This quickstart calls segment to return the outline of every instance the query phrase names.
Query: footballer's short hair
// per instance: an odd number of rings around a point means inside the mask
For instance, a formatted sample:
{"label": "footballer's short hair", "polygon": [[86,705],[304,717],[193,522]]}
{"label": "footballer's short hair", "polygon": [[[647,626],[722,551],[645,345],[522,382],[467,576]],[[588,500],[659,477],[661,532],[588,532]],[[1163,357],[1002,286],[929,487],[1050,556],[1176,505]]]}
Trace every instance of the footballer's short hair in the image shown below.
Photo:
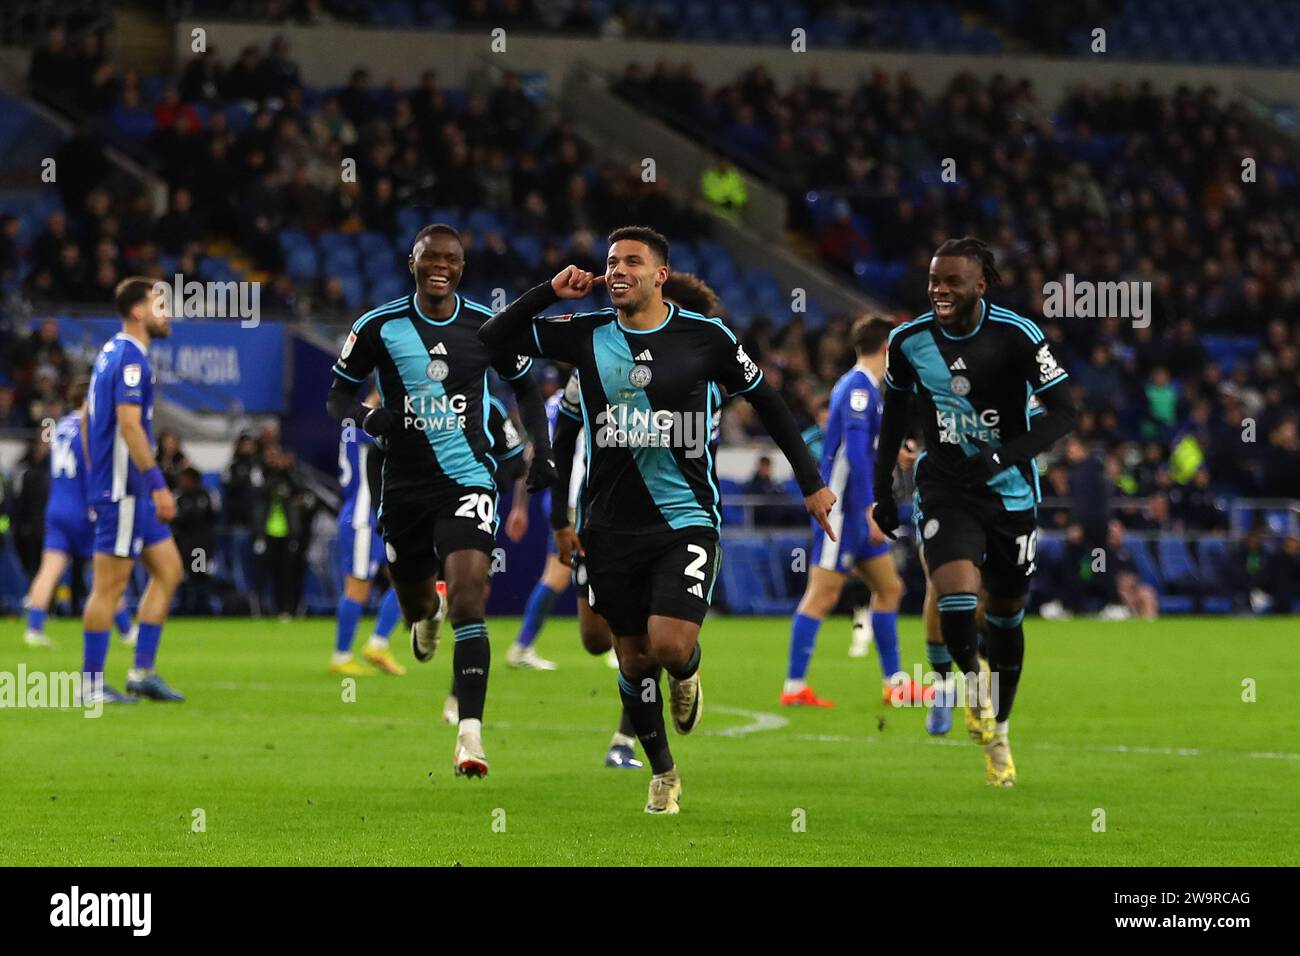
{"label": "footballer's short hair", "polygon": [[855,352],[859,357],[876,354],[883,346],[894,328],[894,323],[886,317],[878,314],[872,314],[858,318],[851,327],[850,339]]}
{"label": "footballer's short hair", "polygon": [[114,301],[115,307],[120,316],[125,319],[130,317],[131,310],[140,303],[146,301],[155,288],[157,282],[142,276],[131,276],[120,281],[114,289]]}
{"label": "footballer's short hair", "polygon": [[725,310],[717,294],[704,280],[690,272],[670,272],[661,289],[662,297],[676,303],[680,308],[709,317],[725,317]]}
{"label": "footballer's short hair", "polygon": [[414,239],[412,245],[412,250],[426,239],[436,235],[447,235],[455,239],[457,243],[464,247],[463,240],[458,230],[450,225],[443,223],[434,223],[425,226],[419,230]]}
{"label": "footballer's short hair", "polygon": [[647,245],[656,255],[660,260],[661,264],[667,265],[669,261],[669,242],[663,235],[650,227],[642,226],[625,226],[616,229],[609,233],[607,239],[609,246],[621,240],[639,241]]}

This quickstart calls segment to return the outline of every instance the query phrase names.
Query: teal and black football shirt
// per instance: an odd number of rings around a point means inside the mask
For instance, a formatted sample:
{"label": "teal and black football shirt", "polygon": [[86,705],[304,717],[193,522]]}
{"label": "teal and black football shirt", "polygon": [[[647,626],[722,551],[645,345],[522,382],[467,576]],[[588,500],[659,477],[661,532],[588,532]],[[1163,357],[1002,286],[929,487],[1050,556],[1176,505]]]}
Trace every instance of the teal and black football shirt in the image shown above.
{"label": "teal and black football shirt", "polygon": [[351,382],[361,382],[375,372],[383,406],[399,414],[399,427],[385,442],[383,489],[385,497],[404,492],[439,495],[461,488],[494,489],[493,439],[488,426],[490,411],[486,378],[490,367],[508,381],[528,373],[532,363],[526,356],[500,357],[480,341],[477,330],[493,313],[486,307],[456,295],[456,309],[449,318],[438,320],[423,316],[413,295],[384,304],[362,315],[353,326],[332,372]]}
{"label": "teal and black football shirt", "polygon": [[764,376],[723,322],[665,303],[666,314],[659,326],[643,331],[624,327],[613,307],[592,312],[536,317],[528,333],[511,343],[511,348],[576,366],[587,459],[587,476],[578,515],[578,530],[644,533],[698,527],[719,529],[719,496],[712,443],[714,417],[720,405],[720,386],[732,397],[752,390]]}
{"label": "teal and black football shirt", "polygon": [[[1058,364],[1042,331],[1031,320],[982,300],[980,321],[971,333],[954,337],[943,330],[930,311],[898,327],[890,334],[885,381],[888,388],[912,391],[920,396],[926,452],[917,464],[918,484],[927,480],[962,482],[962,462],[982,445],[999,448],[1028,431],[1033,397],[1068,379],[1065,369]],[[1005,469],[987,483],[985,493],[997,496],[1006,511],[1034,509],[1040,496],[1036,464]]]}

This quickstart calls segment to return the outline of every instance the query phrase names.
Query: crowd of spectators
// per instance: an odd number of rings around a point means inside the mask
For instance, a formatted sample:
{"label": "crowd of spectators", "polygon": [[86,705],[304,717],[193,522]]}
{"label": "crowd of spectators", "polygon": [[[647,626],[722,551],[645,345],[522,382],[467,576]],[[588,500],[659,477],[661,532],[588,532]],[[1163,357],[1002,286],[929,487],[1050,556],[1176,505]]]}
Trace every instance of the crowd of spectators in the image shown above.
{"label": "crowd of spectators", "polygon": [[[144,194],[111,195],[90,175],[64,194],[65,212],[55,212],[30,247],[7,250],[23,273],[25,294],[39,302],[104,302],[114,283],[128,273],[164,278],[163,262],[202,282],[202,257],[217,244],[231,244],[267,287],[261,306],[267,313],[336,319],[356,310],[344,305],[338,275],[322,274],[314,283],[290,279],[279,237],[283,230],[373,232],[397,238],[399,210],[413,206],[492,211],[510,230],[464,231],[477,285],[520,293],[528,284],[508,243],[519,235],[536,237],[542,245],[543,269],[569,262],[599,263],[598,237],[628,221],[644,222],[680,239],[703,236],[708,228],[705,217],[669,196],[664,180],[645,181],[639,168],[595,156],[566,120],[551,115],[524,91],[518,75],[506,72],[493,86],[463,92],[443,90],[434,71],[425,71],[412,90],[375,82],[368,68],[357,68],[341,90],[319,91],[304,87],[286,39],[276,36],[266,50],[250,44],[229,64],[215,45],[191,59],[151,104],[138,71],[112,68],[102,95],[78,99],[90,128],[110,128],[118,110],[152,109],[153,129],[146,142],[150,160],[170,186],[168,209],[152,217]],[[33,60],[28,82],[37,96],[63,95],[68,81],[49,91],[65,41],[56,29]],[[246,110],[247,125],[232,124],[224,107],[234,104]]]}
{"label": "crowd of spectators", "polygon": [[[924,311],[927,259],[942,238],[970,233],[989,239],[1002,273],[993,300],[1040,320],[1047,282],[1064,278],[1147,283],[1152,295],[1145,321],[1075,318],[1042,321],[1082,409],[1077,436],[1044,474],[1044,525],[1086,545],[1112,537],[1111,529],[1182,532],[1223,531],[1232,496],[1292,497],[1300,470],[1300,211],[1285,198],[1300,184],[1300,164],[1279,145],[1252,146],[1246,115],[1211,89],[1158,94],[1147,85],[1076,89],[1061,104],[1041,105],[1029,81],[957,75],[939,97],[926,97],[907,75],[872,74],[851,91],[832,88],[814,71],[784,92],[761,65],[720,89],[707,89],[691,68],[630,65],[615,89],[630,101],[707,140],[785,192],[807,245],[832,268],[857,276],[864,259],[903,267],[880,293],[901,314]],[[599,268],[599,235],[625,221],[647,222],[677,240],[704,234],[706,222],[654,183],[598,154],[508,72],[489,88],[448,92],[428,70],[412,90],[377,84],[363,68],[339,91],[310,90],[283,38],[243,49],[231,64],[216,47],[194,57],[151,103],[140,75],[114,66],[94,39],[71,51],[56,30],[31,64],[32,89],[73,97],[101,119],[122,108],[153,110],[151,153],[170,186],[168,210],[154,218],[144,196],[108,191],[83,156],[64,204],[27,247],[16,242],[9,217],[0,222],[0,267],[20,271],[32,302],[109,301],[108,290],[128,272],[163,278],[164,259],[200,281],[204,254],[231,246],[265,279],[263,308],[343,320],[353,315],[335,275],[305,289],[285,272],[281,230],[398,233],[398,210],[418,205],[498,212],[510,230],[463,233],[477,281],[518,293],[526,283],[509,242],[520,233],[543,239],[541,274],[571,262]],[[846,315],[816,330],[796,316],[756,316],[742,335],[805,428],[824,414],[828,389],[848,364]],[[29,427],[57,411],[70,374],[52,321],[28,338],[13,332],[0,365],[0,427]],[[294,567],[292,540],[309,523],[232,502],[227,488],[224,519],[250,531],[274,567]],[[256,447],[253,467],[282,509],[300,496],[282,451]],[[734,212],[745,205],[727,161],[701,181],[711,203]],[[762,431],[745,402],[730,403],[721,425],[725,443],[744,442]],[[245,103],[251,119],[235,129],[224,106]],[[1143,614],[1140,592],[1104,595]],[[940,179],[939,157],[955,159],[955,183]],[[276,602],[287,607],[302,587],[288,582]],[[90,124],[78,135],[83,145],[103,146]],[[1255,338],[1254,348],[1233,347],[1233,336]],[[265,534],[271,514],[285,534]],[[354,158],[356,177],[339,173]]]}

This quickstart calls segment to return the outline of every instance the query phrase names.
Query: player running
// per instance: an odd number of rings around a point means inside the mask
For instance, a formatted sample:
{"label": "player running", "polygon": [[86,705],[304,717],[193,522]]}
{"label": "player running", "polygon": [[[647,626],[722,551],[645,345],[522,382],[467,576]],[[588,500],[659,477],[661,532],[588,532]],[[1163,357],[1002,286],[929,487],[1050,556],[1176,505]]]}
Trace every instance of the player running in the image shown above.
{"label": "player running", "polygon": [[872,478],[881,411],[879,384],[883,378],[887,338],[894,325],[885,317],[862,317],[853,324],[850,335],[857,360],[853,368],[841,376],[832,390],[820,474],[841,504],[829,523],[836,533],[833,539],[814,525],[811,561],[806,589],[792,622],[787,675],[779,702],[785,706],[834,707],[833,702],[818,697],[805,680],[822,621],[836,606],[849,573],[857,574],[872,592],[871,629],[878,648],[883,682],[883,701],[902,700],[910,703],[920,691],[901,667],[896,619],[904,589],[887,539],[871,520]]}
{"label": "player running", "polygon": [[[148,278],[132,277],[121,281],[115,289],[115,304],[124,326],[102,349],[95,362],[90,384],[85,427],[90,480],[88,497],[95,514],[92,590],[84,611],[84,679],[95,682],[99,690],[91,690],[107,703],[135,702],[137,696],[176,703],[185,697],[168,686],[154,668],[168,607],[182,576],[181,558],[166,524],[174,518],[177,506],[154,456],[152,431],[154,380],[147,352],[152,341],[170,336],[170,318],[166,297]],[[109,630],[137,559],[142,559],[150,578],[139,605],[134,665],[127,673],[126,696],[102,684],[109,641]]]}
{"label": "player running", "polygon": [[[512,489],[512,507],[506,522],[506,535],[513,541],[521,540],[527,532],[527,493],[525,479],[525,445],[504,404],[494,396],[489,394],[488,432],[492,442],[491,456],[499,464],[493,478],[499,496]],[[449,694],[443,705],[442,716],[446,723],[456,725],[459,721],[459,707],[456,676],[453,668]],[[447,593],[445,581],[439,580],[436,586],[440,595],[445,598]]]}
{"label": "player running", "polygon": [[[385,451],[379,516],[391,578],[411,632],[412,650],[418,661],[430,661],[437,648],[442,617],[449,617],[455,638],[453,665],[459,701],[459,730],[453,758],[456,775],[479,777],[489,772],[482,742],[482,722],[491,654],[485,617],[491,555],[498,523],[495,469],[488,432],[487,371],[492,367],[512,386],[535,449],[530,487],[547,487],[554,476],[543,403],[527,357],[493,354],[478,338],[478,328],[492,313],[484,306],[465,299],[456,292],[465,267],[464,247],[455,228],[435,223],[418,232],[407,264],[416,285],[413,294],[370,310],[356,321],[336,363],[326,407],[337,422],[357,422]],[[376,372],[382,405],[371,409],[356,400],[358,386]],[[446,608],[437,590],[439,565],[448,590]]]}
{"label": "player running", "polygon": [[[556,490],[545,492],[545,506],[552,519],[553,532],[571,525],[569,513],[576,507],[576,500],[585,472],[585,462],[577,448],[577,435],[581,430],[581,414],[578,396],[578,380],[575,372],[569,378],[564,389],[558,390],[547,399],[546,406],[553,446],[564,417],[573,423],[573,433],[566,444],[573,452],[573,461],[564,456],[557,457],[559,476]],[[528,598],[519,633],[507,656],[509,666],[553,671],[557,665],[537,654],[535,644],[555,602],[572,584],[573,570],[560,561],[553,540],[541,575]],[[724,310],[715,292],[707,283],[690,273],[671,273],[661,289],[664,300],[678,305],[685,310],[712,317],[723,317]],[[601,628],[605,627],[602,618],[592,615]],[[605,652],[613,646],[611,637],[605,643]],[[586,594],[584,587],[579,589],[579,600]]]}
{"label": "player running", "polygon": [[[943,641],[970,688],[980,671],[976,618],[981,582],[985,591],[988,664],[996,678],[996,704],[985,694],[967,694],[965,719],[969,730],[984,746],[987,783],[1012,787],[1016,774],[1008,740],[1008,720],[1020,678],[1024,647],[1022,620],[1036,549],[1036,506],[1039,495],[1035,457],[1073,429],[1076,412],[1069,390],[1057,387],[1067,378],[1037,324],[987,301],[986,294],[998,277],[991,251],[981,241],[968,237],[943,243],[930,265],[928,292],[933,309],[890,334],[885,379],[887,387],[875,475],[875,523],[891,538],[900,521],[891,486],[893,465],[905,431],[907,407],[913,391],[921,400],[926,450],[916,465],[916,523],[934,591]],[[1044,411],[1029,429],[1029,401],[1036,394]]]}
{"label": "player running", "polygon": [[[649,228],[624,226],[610,234],[606,274],[597,278],[573,265],[530,291],[482,326],[481,337],[495,348],[553,358],[578,367],[589,469],[577,524],[588,573],[588,602],[611,626],[620,663],[619,691],[653,771],[646,812],[679,813],[680,779],[667,742],[658,677],[659,667],[667,671],[673,723],[678,733],[691,733],[701,717],[699,629],[710,603],[719,562],[719,502],[710,438],[717,383],[733,396],[744,394],[793,466],[809,511],[826,527],[835,496],[825,487],[789,410],[723,322],[665,303],[661,289],[669,273],[667,239]],[[560,299],[579,300],[604,283],[614,307],[586,313],[533,318]]]}
{"label": "player running", "polygon": [[[24,642],[29,647],[51,647],[52,643],[45,633],[45,624],[54,594],[70,562],[91,560],[93,553],[93,528],[87,498],[88,476],[82,430],[87,382],[74,383],[70,397],[75,409],[58,421],[51,436],[52,446],[50,455],[51,483],[45,511],[43,550],[39,567],[31,582],[26,600],[28,611]],[[122,602],[114,616],[114,623],[126,646],[134,646],[135,636],[130,615]]]}
{"label": "player running", "polygon": [[[369,435],[353,426],[344,427],[339,449],[339,479],[343,497],[337,524],[337,551],[343,574],[344,588],[336,614],[336,642],[330,665],[331,673],[347,676],[366,676],[375,672],[353,659],[351,648],[364,606],[370,597],[372,580],[384,561],[383,544],[375,525],[374,506],[379,486],[382,455]],[[395,676],[403,676],[407,669],[394,658],[389,646],[389,636],[397,621],[400,611],[395,588],[390,587],[380,606],[374,629],[362,653],[364,659],[380,671]],[[372,390],[366,404],[376,408],[379,403],[378,390]]]}

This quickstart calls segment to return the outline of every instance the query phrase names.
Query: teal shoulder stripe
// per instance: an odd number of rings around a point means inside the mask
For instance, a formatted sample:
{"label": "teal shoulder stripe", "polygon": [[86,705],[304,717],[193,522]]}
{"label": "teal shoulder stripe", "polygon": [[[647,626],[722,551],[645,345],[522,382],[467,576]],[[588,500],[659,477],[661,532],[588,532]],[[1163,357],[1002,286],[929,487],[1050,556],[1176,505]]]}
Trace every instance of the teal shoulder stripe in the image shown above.
{"label": "teal shoulder stripe", "polygon": [[1033,321],[1001,307],[992,306],[990,310],[990,316],[1022,326],[1034,341],[1042,341],[1044,336],[1041,330]]}
{"label": "teal shoulder stripe", "polygon": [[995,306],[990,309],[990,315],[1014,322],[1023,326],[1032,334],[1037,336],[1041,339],[1043,336],[1041,329],[1031,320],[1004,308]]}
{"label": "teal shoulder stripe", "polygon": [[678,313],[681,315],[695,320],[707,322],[715,325],[721,329],[726,333],[733,343],[738,344],[738,340],[729,328],[718,318],[705,316],[699,313],[682,310],[679,306]]}
{"label": "teal shoulder stripe", "polygon": [[1025,334],[1032,344],[1037,344],[1045,339],[1041,333],[1023,323],[1000,316],[990,314],[989,318],[993,321],[1011,325],[1017,328]]}
{"label": "teal shoulder stripe", "polygon": [[500,412],[504,417],[508,414],[505,406],[497,397],[489,395],[489,404]]}
{"label": "teal shoulder stripe", "polygon": [[889,340],[891,343],[898,334],[909,329],[920,325],[933,319],[933,312],[928,312],[898,326],[889,334]]}
{"label": "teal shoulder stripe", "polygon": [[362,315],[352,327],[352,332],[359,332],[364,325],[372,318],[402,310],[406,307],[407,299],[404,297],[381,305]]}
{"label": "teal shoulder stripe", "polygon": [[466,307],[483,313],[489,316],[493,316],[495,314],[492,310],[485,306],[467,299],[463,299],[462,304]]}

